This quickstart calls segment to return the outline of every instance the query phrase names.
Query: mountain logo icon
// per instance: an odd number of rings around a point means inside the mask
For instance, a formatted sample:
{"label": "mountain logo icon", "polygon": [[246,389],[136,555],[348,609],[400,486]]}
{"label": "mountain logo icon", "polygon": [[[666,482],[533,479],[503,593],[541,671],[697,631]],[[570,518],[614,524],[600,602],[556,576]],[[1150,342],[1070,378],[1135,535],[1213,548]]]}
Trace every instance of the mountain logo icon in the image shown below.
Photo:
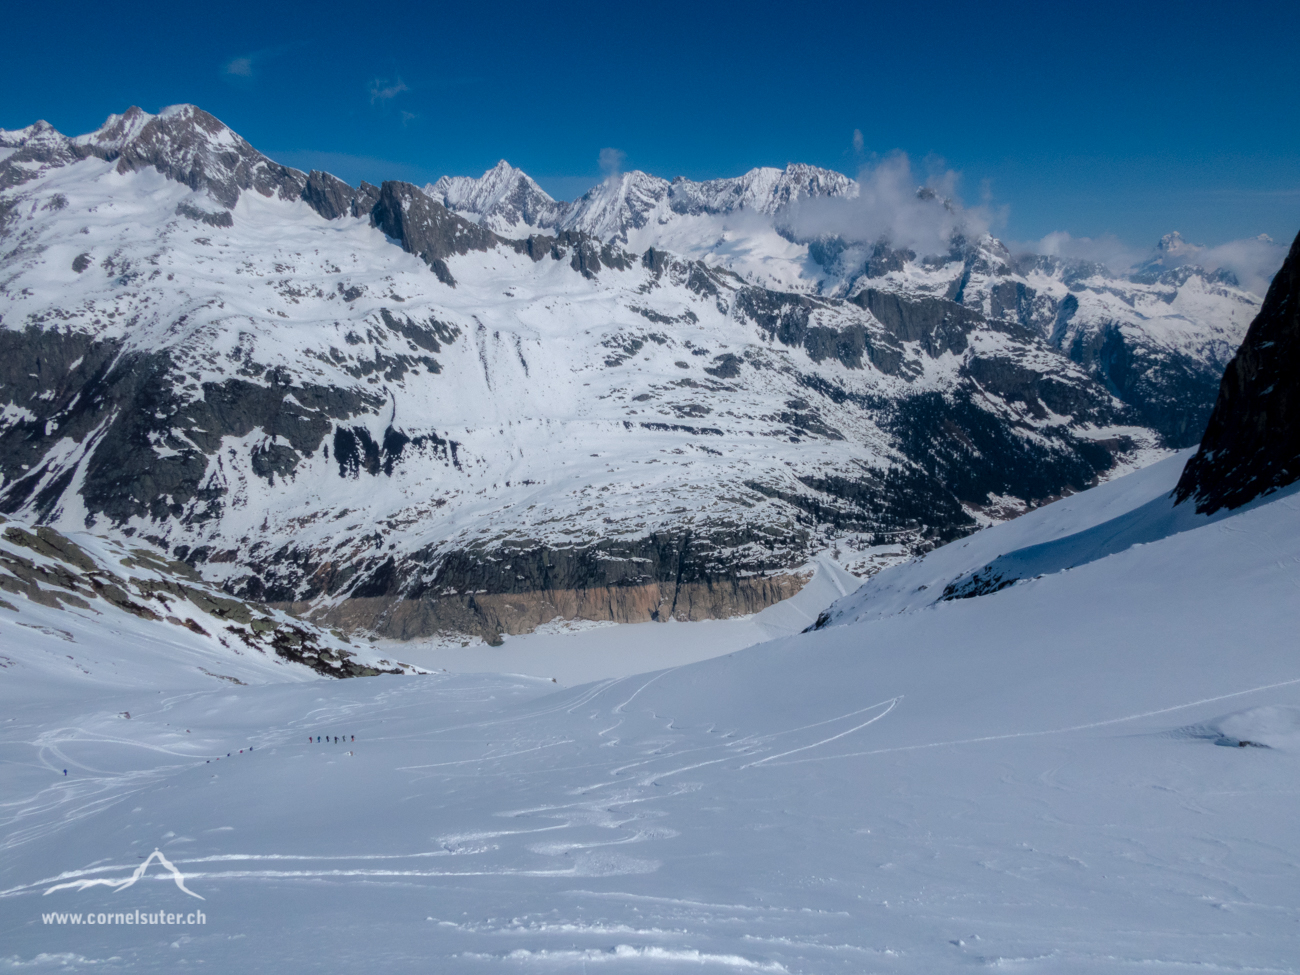
{"label": "mountain logo icon", "polygon": [[184,882],[184,875],[156,848],[145,861],[138,866],[130,877],[115,880],[106,878],[84,879],[54,885],[45,891],[43,895],[48,895],[58,890],[65,889],[83,890],[95,886],[107,886],[119,891],[132,886],[144,875],[150,865],[155,859],[167,870],[171,873],[172,878],[179,889],[189,895],[201,900],[206,899],[187,888]]}

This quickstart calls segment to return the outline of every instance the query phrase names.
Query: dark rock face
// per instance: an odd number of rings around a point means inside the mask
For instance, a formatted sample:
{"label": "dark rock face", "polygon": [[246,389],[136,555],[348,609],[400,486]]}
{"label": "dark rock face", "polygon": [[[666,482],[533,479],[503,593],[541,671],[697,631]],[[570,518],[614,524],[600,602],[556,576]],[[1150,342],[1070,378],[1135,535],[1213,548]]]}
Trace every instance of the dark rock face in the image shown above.
{"label": "dark rock face", "polygon": [[349,184],[331,174],[314,169],[308,174],[302,194],[303,200],[325,219],[330,220],[351,214],[356,192]]}
{"label": "dark rock face", "polygon": [[1064,431],[1054,432],[1047,445],[1015,435],[1014,428],[978,406],[976,397],[964,390],[946,397],[938,393],[923,393],[899,404],[891,426],[904,452],[957,501],[975,506],[984,504],[989,495],[1014,495],[1040,503],[1092,486],[1114,463],[1113,450],[1123,450],[1123,444],[1104,445],[1078,438]]}
{"label": "dark rock face", "polygon": [[81,494],[88,510],[120,523],[134,516],[202,520],[220,515],[227,488],[219,474],[209,474],[209,461],[226,435],[244,436],[256,429],[287,441],[257,453],[253,468],[261,477],[289,476],[300,459],[317,451],[337,422],[371,410],[382,400],[337,387],[297,385],[272,373],[270,386],[235,378],[204,384],[202,399],[186,400],[179,394],[171,360],[165,352],[121,354],[121,342],[33,328],[20,332],[0,329],[0,386],[7,402],[30,404],[33,415],[0,433],[0,470],[5,476],[0,511],[12,513],[32,501],[41,519],[52,516],[77,469],[68,465],[53,480],[49,447],[65,437],[84,445],[87,457]]}
{"label": "dark rock face", "polygon": [[412,184],[398,181],[384,181],[372,213],[372,220],[385,234],[400,241],[403,249],[424,261],[444,283],[454,287],[455,281],[446,263],[446,257],[465,254],[472,250],[485,252],[502,241],[495,234],[453,213]]}
{"label": "dark rock face", "polygon": [[1211,413],[1220,376],[1216,368],[1190,357],[1176,357],[1163,350],[1137,345],[1127,340],[1120,328],[1112,324],[1077,334],[1061,350],[1101,382],[1118,398],[1132,406],[1140,421],[1159,432],[1170,447],[1180,448],[1195,444]]}
{"label": "dark rock face", "polygon": [[891,336],[900,342],[920,342],[931,357],[936,357],[946,351],[961,352],[966,348],[966,335],[972,323],[978,321],[981,316],[953,302],[935,298],[909,298],[895,293],[866,289],[855,296],[854,302],[872,313],[885,327]]}
{"label": "dark rock face", "polygon": [[326,172],[314,170],[306,177],[301,196],[303,200],[325,219],[332,220],[345,216],[369,217],[379,197],[379,189],[363,180],[356,190],[344,181]]}
{"label": "dark rock face", "polygon": [[362,181],[351,204],[351,212],[354,217],[364,217],[370,215],[379,198],[380,190],[372,184]]}
{"label": "dark rock face", "polygon": [[1197,512],[1210,513],[1225,507],[1231,509],[1300,480],[1300,236],[1297,236],[1240,348],[1222,378],[1218,398],[1197,454],[1187,464],[1175,492],[1179,503],[1194,500]]}

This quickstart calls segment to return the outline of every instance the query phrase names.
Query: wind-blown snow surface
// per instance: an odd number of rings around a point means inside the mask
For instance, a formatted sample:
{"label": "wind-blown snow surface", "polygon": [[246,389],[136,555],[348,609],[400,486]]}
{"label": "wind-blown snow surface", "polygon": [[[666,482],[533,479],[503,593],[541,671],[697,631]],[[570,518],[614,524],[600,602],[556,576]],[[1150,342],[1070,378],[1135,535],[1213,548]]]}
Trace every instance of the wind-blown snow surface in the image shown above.
{"label": "wind-blown snow surface", "polygon": [[[878,575],[870,586],[841,602],[838,624],[690,666],[560,690],[548,681],[485,675],[437,675],[206,690],[128,689],[58,697],[24,681],[4,683],[4,752],[3,967],[108,971],[414,971],[500,972],[611,971],[936,972],[995,967],[1021,972],[1296,971],[1300,950],[1300,833],[1296,829],[1300,671],[1294,638],[1300,602],[1300,500],[1292,490],[1219,519],[1168,514],[1177,461],[1128,476]],[[998,556],[1092,532],[1109,523],[1126,525],[1134,545],[1075,545],[1096,557],[1037,562],[1043,576],[979,598],[907,602],[890,580],[942,587]],[[206,925],[132,927],[43,924],[41,913],[131,911],[204,911]],[[75,880],[124,879],[158,847],[184,875],[193,900],[158,866],[130,889],[67,887]],[[347,744],[307,744],[307,735],[347,736]]]}

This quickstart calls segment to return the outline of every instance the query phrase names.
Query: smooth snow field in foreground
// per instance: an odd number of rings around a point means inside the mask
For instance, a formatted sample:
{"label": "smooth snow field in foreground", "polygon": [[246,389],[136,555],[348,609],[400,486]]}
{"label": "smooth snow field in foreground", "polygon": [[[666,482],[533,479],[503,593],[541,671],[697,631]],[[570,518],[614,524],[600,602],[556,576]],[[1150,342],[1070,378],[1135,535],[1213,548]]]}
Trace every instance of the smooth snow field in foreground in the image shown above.
{"label": "smooth snow field in foreground", "polygon": [[[4,647],[18,665],[0,671],[3,852],[0,862],[0,970],[292,972],[949,972],[991,967],[1016,972],[1300,971],[1300,498],[1289,490],[1214,520],[1171,510],[1167,498],[1185,458],[1177,457],[883,572],[841,602],[828,627],[671,669],[562,688],[544,678],[449,674],[181,689],[43,683],[23,677],[24,646]],[[85,924],[84,915],[203,911],[204,924]],[[937,601],[988,565],[1021,582],[976,598]],[[83,924],[43,922],[55,912],[83,916]],[[184,874],[183,891],[154,850]]]}

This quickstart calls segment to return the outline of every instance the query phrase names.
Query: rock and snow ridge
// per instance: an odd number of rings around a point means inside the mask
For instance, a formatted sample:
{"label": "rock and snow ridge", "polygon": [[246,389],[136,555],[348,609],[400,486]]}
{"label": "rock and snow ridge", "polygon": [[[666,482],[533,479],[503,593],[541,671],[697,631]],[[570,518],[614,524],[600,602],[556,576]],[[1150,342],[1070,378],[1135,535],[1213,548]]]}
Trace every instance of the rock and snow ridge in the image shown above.
{"label": "rock and snow ridge", "polygon": [[215,680],[235,685],[306,680],[315,675],[338,678],[420,672],[411,665],[390,663],[364,645],[353,646],[342,634],[330,632],[269,607],[231,598],[203,580],[190,566],[142,544],[129,545],[83,531],[63,534],[47,526],[33,526],[0,517],[0,605],[6,654],[0,653],[0,668],[15,668],[8,676],[52,686],[115,687],[202,684]]}
{"label": "rock and snow ridge", "polygon": [[493,638],[563,617],[626,620],[704,618],[756,611],[798,588],[791,570],[830,545],[888,553],[922,550],[1192,443],[1212,405],[1212,388],[1259,302],[1222,278],[1187,270],[1141,283],[1064,261],[1015,258],[993,238],[954,239],[951,253],[934,257],[829,239],[792,241],[776,230],[781,206],[812,194],[853,194],[848,177],[796,166],[701,184],[624,173],[570,205],[550,200],[523,173],[501,164],[482,180],[352,187],[328,174],[278,166],[204,111],[182,105],[152,116],[134,109],[75,140],[40,124],[0,137],[0,509],[37,522],[144,537],[237,594],[398,638],[449,630]]}

